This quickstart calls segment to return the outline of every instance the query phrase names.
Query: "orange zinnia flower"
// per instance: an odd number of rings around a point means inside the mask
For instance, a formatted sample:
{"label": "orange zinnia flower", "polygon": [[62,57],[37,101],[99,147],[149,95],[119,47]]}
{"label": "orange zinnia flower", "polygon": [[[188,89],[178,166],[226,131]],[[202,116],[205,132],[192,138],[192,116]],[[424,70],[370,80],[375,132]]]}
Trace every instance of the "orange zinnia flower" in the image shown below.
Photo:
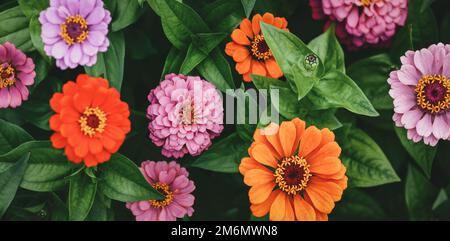
{"label": "orange zinnia flower", "polygon": [[[343,191],[347,186],[346,169],[339,159],[341,148],[334,140],[336,136],[328,129],[320,130],[313,126],[305,128],[305,122],[297,118],[291,121],[285,121],[279,126],[273,123],[264,129],[257,129],[254,135],[254,141],[248,150],[250,157],[243,158],[239,167],[240,172],[244,177],[244,183],[252,188],[248,191],[253,215],[261,218],[270,212],[270,220],[326,220],[333,209],[336,201],[340,201]],[[266,130],[278,130],[272,135],[263,135]]]}
{"label": "orange zinnia flower", "polygon": [[50,101],[50,106],[57,113],[49,119],[50,128],[56,132],[50,137],[54,148],[65,148],[65,154],[70,161],[78,164],[83,161],[87,167],[92,167],[109,160],[112,153],[116,153],[124,141],[126,135],[130,130],[129,111],[128,104],[121,101],[119,92],[115,88],[110,88],[107,80],[100,78],[96,78],[85,75],[79,75],[76,82],[70,81],[63,85],[63,93],[55,93]]}
{"label": "orange zinnia flower", "polygon": [[276,62],[270,49],[268,46],[260,29],[260,21],[270,24],[278,28],[288,31],[287,27],[288,23],[285,18],[275,17],[270,13],[266,13],[262,16],[259,14],[254,15],[251,22],[247,17],[240,23],[240,27],[234,30],[231,35],[233,41],[228,43],[226,46],[225,51],[227,55],[231,56],[236,63],[236,69],[238,73],[243,75],[244,81],[248,82],[252,81],[250,75],[254,74],[262,76],[267,76],[278,79],[284,75]]}

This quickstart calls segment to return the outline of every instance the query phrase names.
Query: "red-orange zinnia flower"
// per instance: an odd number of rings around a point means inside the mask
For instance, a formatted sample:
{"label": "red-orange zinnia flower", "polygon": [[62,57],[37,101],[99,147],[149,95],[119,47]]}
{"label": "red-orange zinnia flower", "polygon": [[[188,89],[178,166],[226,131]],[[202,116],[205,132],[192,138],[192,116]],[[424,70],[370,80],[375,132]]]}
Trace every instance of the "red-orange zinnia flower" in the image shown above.
{"label": "red-orange zinnia flower", "polygon": [[[328,129],[320,130],[313,125],[305,129],[305,122],[297,118],[291,121],[285,121],[279,126],[273,123],[264,129],[257,129],[254,135],[254,141],[248,150],[250,156],[242,159],[239,169],[244,178],[244,183],[252,188],[248,191],[253,215],[257,217],[262,217],[269,213],[270,220],[326,220],[333,209],[336,201],[340,200],[344,190],[347,186],[346,169],[338,157],[342,150],[334,140],[336,136]],[[266,130],[278,130],[272,135],[263,135]]]}
{"label": "red-orange zinnia flower", "polygon": [[87,167],[92,167],[109,160],[112,153],[116,153],[124,141],[126,135],[130,130],[129,111],[128,104],[121,101],[119,92],[115,88],[110,88],[107,80],[100,78],[95,78],[84,74],[78,76],[76,82],[70,81],[63,85],[63,93],[55,93],[50,101],[50,106],[57,113],[49,119],[50,128],[56,132],[50,137],[54,148],[64,148],[66,156],[70,161],[78,164],[83,161]]}
{"label": "red-orange zinnia flower", "polygon": [[260,28],[260,20],[266,23],[281,29],[288,31],[287,27],[288,23],[285,18],[275,17],[270,13],[266,13],[262,16],[259,14],[254,15],[251,22],[247,17],[241,22],[239,27],[232,32],[231,37],[233,41],[228,43],[226,46],[225,51],[227,55],[231,56],[236,63],[236,70],[238,73],[243,75],[244,81],[249,82],[251,81],[251,74],[270,77],[278,79],[284,75],[276,62],[270,49],[265,40]]}

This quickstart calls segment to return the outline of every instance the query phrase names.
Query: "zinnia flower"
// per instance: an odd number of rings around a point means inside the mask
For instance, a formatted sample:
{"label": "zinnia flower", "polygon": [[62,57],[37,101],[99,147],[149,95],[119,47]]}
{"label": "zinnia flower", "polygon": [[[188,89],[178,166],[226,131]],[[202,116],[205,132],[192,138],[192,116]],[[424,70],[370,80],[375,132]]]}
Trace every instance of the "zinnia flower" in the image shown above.
{"label": "zinnia flower", "polygon": [[310,5],[313,11],[313,18],[317,20],[325,18],[327,15],[330,22],[337,22],[336,33],[342,43],[346,44],[351,48],[359,48],[366,44],[381,46],[385,45],[394,35],[398,27],[404,26],[407,18],[408,10],[408,0],[315,0],[310,0]]}
{"label": "zinnia flower", "polygon": [[254,135],[254,141],[248,150],[250,157],[243,158],[239,167],[240,172],[244,177],[244,183],[251,187],[249,191],[250,208],[254,216],[262,217],[269,213],[270,220],[326,220],[333,209],[336,201],[340,200],[344,190],[347,186],[346,169],[339,159],[341,149],[335,141],[335,135],[328,129],[320,130],[313,126],[305,128],[305,122],[296,118],[291,121],[285,121],[279,126],[273,123],[264,129],[257,129]]}
{"label": "zinnia flower", "polygon": [[393,99],[395,113],[393,119],[398,127],[404,127],[407,131],[407,135],[410,140],[417,142],[424,140],[425,144],[435,146],[439,140],[450,140],[450,45],[446,45],[439,43],[428,48],[416,51],[408,51],[401,59],[402,66],[400,70],[392,71],[388,80],[391,87],[389,94]]}
{"label": "zinnia flower", "polygon": [[129,111],[127,103],[121,101],[119,92],[115,88],[110,88],[107,80],[100,78],[95,78],[84,74],[78,76],[76,82],[70,81],[63,85],[63,93],[55,93],[50,101],[50,106],[57,113],[49,119],[50,128],[55,132],[50,139],[54,148],[64,148],[68,160],[77,164],[83,161],[87,167],[92,167],[109,160],[112,153],[116,153],[124,141],[126,135],[130,130]]}
{"label": "zinnia flower", "polygon": [[0,46],[0,108],[5,108],[10,107],[14,108],[20,106],[22,102],[28,100],[29,92],[27,86],[33,85],[36,74],[34,70],[35,69],[35,65],[32,59],[27,57],[22,51],[16,48],[13,44],[7,42],[1,45]]}
{"label": "zinnia flower", "polygon": [[191,217],[194,211],[193,206],[195,198],[191,193],[195,190],[194,182],[188,179],[189,172],[174,161],[168,163],[164,161],[157,162],[151,161],[146,161],[141,164],[141,171],[151,186],[165,196],[164,200],[148,200],[136,202],[130,202],[126,204],[126,207],[131,210],[137,221],[176,221],[177,218],[181,218],[187,215]]}
{"label": "zinnia flower", "polygon": [[41,36],[45,46],[44,49],[47,55],[52,56],[56,59],[56,65],[63,70],[69,68],[75,68],[79,65],[86,66],[93,66],[97,61],[97,52],[106,52],[109,46],[109,41],[107,37],[108,31],[108,25],[111,21],[111,16],[109,11],[104,8],[104,4],[102,0],[50,0],[50,7],[40,13],[39,21],[42,25],[42,32]]}
{"label": "zinnia flower", "polygon": [[199,155],[211,145],[214,138],[220,135],[223,129],[223,102],[221,96],[216,88],[210,83],[198,77],[170,74],[165,76],[165,80],[160,85],[151,91],[148,97],[150,104],[147,110],[147,115],[150,120],[148,127],[150,132],[149,136],[153,143],[158,146],[162,146],[162,154],[167,157],[181,158],[188,153],[194,156]]}
{"label": "zinnia flower", "polygon": [[239,27],[232,32],[231,37],[233,41],[228,43],[226,46],[225,51],[227,55],[231,56],[236,63],[236,69],[239,74],[243,75],[244,81],[248,82],[252,81],[250,75],[252,74],[271,77],[277,79],[283,76],[283,74],[279,66],[276,62],[270,49],[265,40],[260,28],[260,20],[266,23],[281,29],[288,31],[287,27],[288,23],[285,18],[275,17],[270,13],[266,13],[262,16],[259,14],[254,15],[251,22],[247,17],[241,22]]}

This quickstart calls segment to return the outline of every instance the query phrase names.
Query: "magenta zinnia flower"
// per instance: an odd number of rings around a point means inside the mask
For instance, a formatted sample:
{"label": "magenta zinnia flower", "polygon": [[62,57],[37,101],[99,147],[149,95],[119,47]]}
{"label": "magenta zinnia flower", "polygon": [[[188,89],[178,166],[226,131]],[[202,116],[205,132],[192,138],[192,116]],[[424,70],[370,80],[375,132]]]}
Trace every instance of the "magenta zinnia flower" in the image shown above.
{"label": "magenta zinnia flower", "polygon": [[36,75],[35,71],[35,65],[32,59],[27,57],[22,51],[16,48],[13,44],[6,42],[0,46],[0,108],[5,108],[10,107],[14,108],[20,106],[22,102],[28,100],[29,93],[28,86],[34,84],[34,80]]}
{"label": "magenta zinnia flower", "polygon": [[110,12],[104,8],[104,4],[102,0],[51,0],[49,8],[41,12],[39,20],[42,25],[42,32],[41,36],[45,46],[44,48],[47,55],[54,57],[56,60],[56,65],[63,70],[69,68],[75,68],[79,65],[86,66],[93,66],[97,61],[97,52],[106,52],[109,46],[109,41],[107,37],[108,31],[108,25],[111,21]]}
{"label": "magenta zinnia flower", "polygon": [[450,45],[445,45],[441,43],[418,51],[408,51],[405,55],[401,57],[402,66],[399,70],[391,72],[390,77],[388,81],[391,86],[390,94],[394,101],[394,109],[395,113],[393,119],[398,127],[403,127],[407,129],[408,137],[411,141],[418,142],[424,140],[425,144],[435,146],[439,140],[450,140]]}
{"label": "magenta zinnia flower", "polygon": [[150,104],[147,110],[147,115],[150,120],[149,126],[150,138],[155,145],[162,146],[162,154],[167,157],[181,158],[188,153],[194,156],[199,155],[212,144],[211,140],[219,135],[223,129],[223,102],[221,96],[216,88],[210,83],[198,77],[170,74],[165,76],[165,80],[160,85],[151,91],[148,97]]}
{"label": "magenta zinnia flower", "polygon": [[130,202],[126,204],[126,207],[131,210],[136,217],[136,221],[174,221],[187,215],[191,217],[194,211],[193,206],[195,198],[191,193],[195,190],[194,182],[188,179],[189,172],[174,161],[168,163],[164,161],[157,162],[151,161],[146,161],[141,164],[141,171],[146,179],[150,184],[155,189],[165,196],[164,200],[148,200],[136,202]]}
{"label": "magenta zinnia flower", "polygon": [[404,26],[407,18],[408,10],[407,8],[408,0],[310,0],[310,5],[313,11],[313,19],[319,20],[328,17],[330,22],[337,22],[337,35],[342,42],[351,48],[359,48],[366,44],[381,46],[387,44],[394,35],[398,26]]}

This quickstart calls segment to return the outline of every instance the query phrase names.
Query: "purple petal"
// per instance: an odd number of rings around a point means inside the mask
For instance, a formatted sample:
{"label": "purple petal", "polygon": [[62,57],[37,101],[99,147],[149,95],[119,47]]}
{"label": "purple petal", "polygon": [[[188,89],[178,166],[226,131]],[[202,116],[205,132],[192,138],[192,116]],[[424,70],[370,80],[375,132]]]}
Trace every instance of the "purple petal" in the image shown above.
{"label": "purple petal", "polygon": [[422,75],[432,74],[432,65],[434,61],[434,58],[432,53],[427,49],[423,49],[415,53],[414,60],[415,66],[418,68]]}
{"label": "purple petal", "polygon": [[80,5],[80,1],[78,0],[66,0],[66,6],[67,6],[69,10],[71,15],[78,15],[79,13]]}
{"label": "purple petal", "polygon": [[71,62],[75,63],[79,63],[82,57],[82,53],[81,46],[78,44],[76,44],[71,47],[69,53],[70,51],[70,58]]}
{"label": "purple petal", "polygon": [[9,90],[11,97],[11,101],[10,106],[13,108],[15,108],[21,105],[22,101],[22,98],[20,93],[15,86],[13,86],[9,88]]}
{"label": "purple petal", "polygon": [[0,89],[0,108],[7,108],[9,106],[11,99],[11,97],[8,88],[4,88]]}
{"label": "purple petal", "polygon": [[68,46],[64,41],[60,41],[54,45],[52,49],[52,56],[56,58],[57,59],[61,59],[65,56],[67,55],[68,50]]}
{"label": "purple petal", "polygon": [[86,20],[88,23],[88,25],[92,25],[99,24],[105,17],[106,13],[104,8],[100,7],[96,7],[89,15]]}
{"label": "purple petal", "polygon": [[86,18],[90,12],[94,9],[96,2],[96,0],[84,0],[80,2],[80,13],[82,17]]}
{"label": "purple petal", "polygon": [[104,42],[106,37],[105,36],[103,33],[96,31],[93,31],[89,32],[88,40],[90,44],[92,44],[94,46],[101,46]]}
{"label": "purple petal", "polygon": [[64,19],[60,17],[58,12],[57,8],[56,8],[51,7],[46,10],[46,15],[45,13],[46,18],[50,23],[54,24],[59,25],[65,21]]}
{"label": "purple petal", "polygon": [[405,113],[404,114],[401,119],[402,124],[403,124],[406,129],[411,129],[415,127],[416,127],[417,122],[422,118],[424,113],[419,109],[414,109],[416,110],[411,110]]}
{"label": "purple petal", "polygon": [[45,23],[47,24],[42,25],[42,36],[45,36],[47,38],[54,38],[59,36],[60,32],[60,27],[56,25],[49,23]]}
{"label": "purple petal", "polygon": [[84,54],[85,54],[89,56],[93,56],[97,54],[98,52],[98,47],[92,45],[87,41],[83,43],[82,47]]}
{"label": "purple petal", "polygon": [[433,135],[438,139],[446,139],[449,137],[450,133],[450,127],[447,122],[445,115],[438,115],[437,117],[436,115],[433,125]]}
{"label": "purple petal", "polygon": [[418,134],[422,136],[427,137],[431,135],[433,131],[433,126],[431,120],[431,115],[429,114],[425,114],[423,118],[417,123],[416,129]]}
{"label": "purple petal", "polygon": [[28,86],[34,84],[34,81],[36,74],[34,71],[30,73],[21,72],[18,74],[18,78],[24,85]]}

